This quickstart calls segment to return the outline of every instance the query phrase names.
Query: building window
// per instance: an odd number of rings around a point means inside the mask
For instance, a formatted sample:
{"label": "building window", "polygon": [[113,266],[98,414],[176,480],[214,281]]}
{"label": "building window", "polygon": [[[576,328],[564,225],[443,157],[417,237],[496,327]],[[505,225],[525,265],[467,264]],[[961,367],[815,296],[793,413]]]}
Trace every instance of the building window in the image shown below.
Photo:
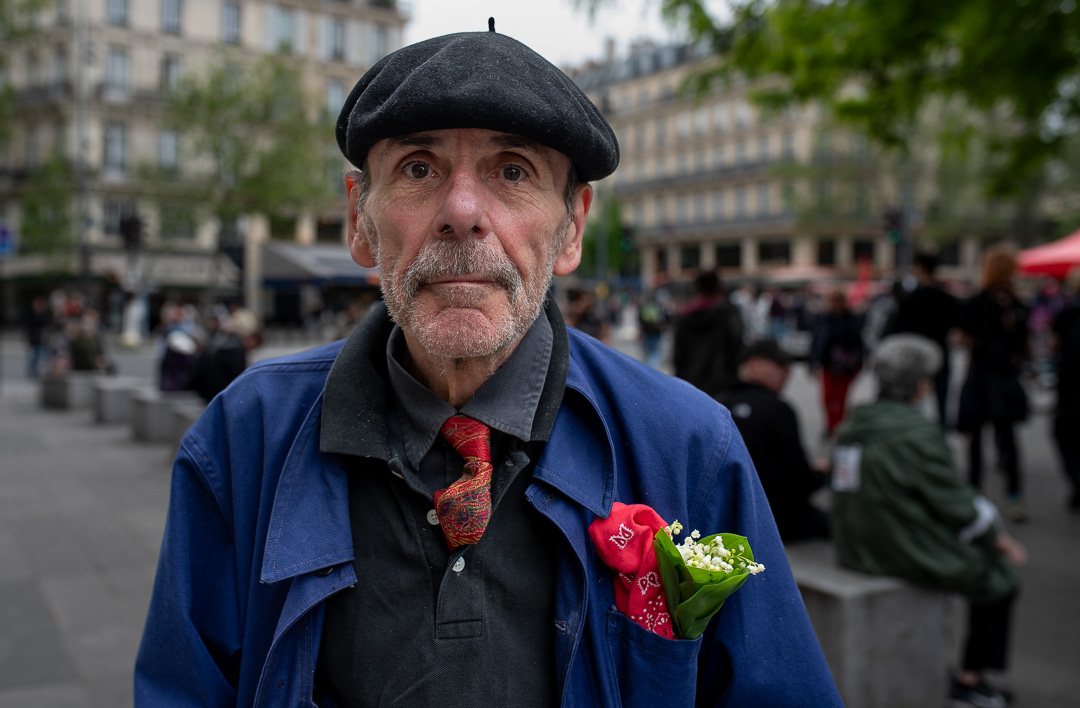
{"label": "building window", "polygon": [[168,34],[181,34],[182,5],[182,0],[161,0],[162,24],[162,32]]}
{"label": "building window", "polygon": [[107,171],[120,172],[125,171],[127,160],[127,142],[126,127],[123,123],[115,122],[108,122],[105,127],[104,156],[104,166]]}
{"label": "building window", "polygon": [[767,183],[763,183],[758,186],[757,207],[757,212],[759,216],[768,216],[770,213],[770,185]]}
{"label": "building window", "polygon": [[380,24],[369,25],[369,63],[373,64],[380,60],[389,53],[389,39],[387,27]]}
{"label": "building window", "polygon": [[677,138],[679,141],[689,139],[690,133],[691,115],[684,112],[677,115],[676,120],[676,128]]}
{"label": "building window", "polygon": [[701,251],[700,246],[695,245],[693,246],[684,246],[680,248],[680,266],[683,270],[699,268],[701,261]]}
{"label": "building window", "polygon": [[713,194],[712,202],[713,202],[713,222],[720,222],[724,221],[725,217],[724,192],[721,190],[716,190]]}
{"label": "building window", "polygon": [[661,196],[656,198],[655,203],[656,222],[658,225],[665,226],[669,223],[667,209],[667,202],[665,198]]}
{"label": "building window", "polygon": [[273,20],[271,29],[272,45],[275,49],[290,52],[293,50],[293,38],[294,12],[290,9],[275,7],[272,13]]}
{"label": "building window", "polygon": [[106,200],[104,203],[104,222],[103,224],[104,232],[109,235],[120,235],[120,223],[124,214],[134,213],[135,209],[135,203],[129,200]]}
{"label": "building window", "polygon": [[222,6],[222,41],[227,44],[239,44],[241,33],[241,11],[239,3],[235,2],[225,2]]}
{"label": "building window", "polygon": [[762,164],[768,163],[770,158],[769,151],[769,142],[767,137],[763,136],[758,139],[758,162]]}
{"label": "building window", "polygon": [[667,128],[665,118],[658,118],[655,125],[656,146],[661,147],[666,144],[666,137]]}
{"label": "building window", "polygon": [[63,120],[58,120],[54,123],[53,130],[53,154],[61,159],[65,157],[66,153],[66,125]]}
{"label": "building window", "polygon": [[714,127],[717,132],[724,132],[727,128],[726,109],[726,105],[722,103],[719,103],[713,106],[713,121]]}
{"label": "building window", "polygon": [[159,211],[160,225],[160,235],[162,239],[193,239],[195,232],[194,211],[190,205],[166,204],[161,206]]}
{"label": "building window", "polygon": [[632,211],[633,217],[633,225],[639,228],[644,227],[644,208],[645,206],[644,201],[639,200],[634,203]]}
{"label": "building window", "polygon": [[697,108],[694,115],[695,125],[695,131],[698,136],[704,136],[708,131],[708,112],[706,106],[702,106]]}
{"label": "building window", "polygon": [[324,55],[328,60],[337,61],[343,61],[345,58],[345,20],[337,17],[331,17],[326,20],[324,27],[323,45]]}
{"label": "building window", "polygon": [[742,264],[741,259],[742,252],[741,245],[737,244],[724,244],[716,246],[716,264],[718,267],[731,268],[740,268]]}
{"label": "building window", "polygon": [[695,171],[699,173],[703,173],[707,171],[706,154],[704,151],[697,151],[695,154]]}
{"label": "building window", "polygon": [[747,201],[746,194],[747,190],[745,186],[738,186],[735,190],[735,216],[737,220],[744,220],[747,216]]}
{"label": "building window", "polygon": [[161,60],[160,83],[161,90],[164,92],[174,91],[178,88],[181,76],[182,68],[182,60],[180,56],[167,54]]}
{"label": "building window", "polygon": [[40,142],[38,129],[36,125],[29,125],[26,130],[25,139],[25,164],[28,169],[38,168],[41,164]]}
{"label": "building window", "polygon": [[745,141],[740,140],[736,145],[736,164],[739,166],[745,166],[748,162],[748,153],[747,146]]}
{"label": "building window", "polygon": [[679,225],[687,225],[689,221],[688,199],[686,195],[681,194],[676,197],[676,223]]}
{"label": "building window", "polygon": [[723,145],[719,145],[714,148],[713,159],[714,170],[720,171],[725,165],[725,150]]}
{"label": "building window", "polygon": [[128,22],[128,4],[127,0],[106,0],[106,16],[108,24],[116,26],[126,26]]}
{"label": "building window", "polygon": [[875,245],[872,240],[864,239],[860,239],[853,242],[853,260],[857,263],[865,259],[873,263],[875,260]]}
{"label": "building window", "polygon": [[855,202],[854,206],[855,214],[860,217],[866,217],[869,213],[869,197],[868,188],[865,182],[860,182],[855,185]]}
{"label": "building window", "polygon": [[688,156],[684,153],[679,153],[676,159],[676,176],[685,176],[688,172]]}
{"label": "building window", "polygon": [[111,92],[126,92],[129,86],[130,74],[129,54],[126,48],[113,46],[108,50],[106,73],[106,87]]}
{"label": "building window", "polygon": [[159,133],[158,148],[159,167],[166,172],[175,172],[178,166],[178,135],[176,131],[170,130],[166,130]]}
{"label": "building window", "polygon": [[62,45],[57,45],[54,50],[53,79],[54,87],[61,88],[67,85],[68,81],[68,54],[66,46]]}
{"label": "building window", "polygon": [[750,107],[745,100],[740,100],[735,102],[735,119],[737,128],[742,129],[748,128],[751,122],[751,111]]}
{"label": "building window", "polygon": [[707,221],[706,210],[706,196],[704,192],[694,194],[694,219],[695,223],[703,224]]}
{"label": "building window", "polygon": [[341,110],[345,100],[344,85],[340,80],[332,79],[328,81],[326,89],[326,108],[328,115],[335,117]]}
{"label": "building window", "polygon": [[646,134],[646,126],[644,123],[640,123],[634,126],[634,138],[635,148],[639,151],[643,151],[645,148]]}
{"label": "building window", "polygon": [[57,0],[56,5],[56,14],[57,24],[60,26],[66,26],[70,21],[70,5],[69,0]]}
{"label": "building window", "polygon": [[786,160],[794,159],[795,155],[795,145],[794,134],[791,132],[784,132],[782,139],[782,158]]}
{"label": "building window", "polygon": [[836,242],[832,239],[820,239],[817,243],[817,264],[823,266],[832,266],[836,264]]}
{"label": "building window", "polygon": [[759,258],[759,264],[763,266],[782,266],[790,264],[790,243],[787,241],[763,241],[758,244]]}
{"label": "building window", "polygon": [[36,88],[39,84],[41,79],[40,70],[40,63],[36,52],[31,52],[27,55],[26,62],[26,76],[28,88]]}

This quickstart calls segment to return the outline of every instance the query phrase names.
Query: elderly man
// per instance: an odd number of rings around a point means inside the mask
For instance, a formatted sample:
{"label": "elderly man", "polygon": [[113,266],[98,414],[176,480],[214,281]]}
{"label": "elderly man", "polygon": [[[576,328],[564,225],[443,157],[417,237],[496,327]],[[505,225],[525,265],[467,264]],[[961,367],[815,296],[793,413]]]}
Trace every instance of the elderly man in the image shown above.
{"label": "elderly man", "polygon": [[[611,174],[619,161],[616,138],[597,110],[566,76],[523,45],[492,31],[444,36],[404,48],[376,64],[355,86],[338,120],[337,138],[344,155],[362,171],[349,173],[350,249],[357,263],[381,268],[384,302],[343,342],[252,367],[212,403],[180,445],[158,577],[135,673],[138,705],[397,706],[840,705],[806,616],[750,460],[725,410],[703,395],[565,327],[556,308],[545,301],[552,274],[569,274],[578,264],[593,180]],[[593,520],[609,515],[615,501],[650,504],[665,519],[706,531],[746,534],[767,571],[730,600],[702,638],[673,641],[652,633],[614,609],[614,574],[599,561],[586,532]]]}
{"label": "elderly man", "polygon": [[832,530],[841,564],[870,574],[894,576],[960,594],[969,599],[968,635],[962,661],[950,688],[950,698],[968,705],[1003,708],[1009,701],[1008,694],[986,683],[984,672],[1005,669],[1011,609],[1018,585],[1017,566],[1026,562],[1026,551],[1005,532],[995,506],[959,477],[944,435],[918,408],[933,395],[933,379],[944,357],[936,343],[920,335],[899,334],[884,338],[875,353],[874,368],[879,384],[879,398],[875,403],[857,408],[840,430],[834,454]]}

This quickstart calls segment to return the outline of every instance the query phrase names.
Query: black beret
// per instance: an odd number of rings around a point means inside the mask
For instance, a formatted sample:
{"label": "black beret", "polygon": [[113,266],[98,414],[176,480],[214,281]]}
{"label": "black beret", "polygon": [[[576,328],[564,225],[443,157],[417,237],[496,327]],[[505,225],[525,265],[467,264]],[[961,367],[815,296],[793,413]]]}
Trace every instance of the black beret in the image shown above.
{"label": "black beret", "polygon": [[506,36],[491,31],[446,35],[410,45],[388,55],[368,70],[351,91],[336,122],[336,138],[341,151],[352,164],[361,167],[371,147],[386,138],[439,129],[480,128],[523,136],[562,153],[572,161],[580,181],[592,181],[610,175],[620,162],[616,136],[598,109],[567,75],[524,44]]}

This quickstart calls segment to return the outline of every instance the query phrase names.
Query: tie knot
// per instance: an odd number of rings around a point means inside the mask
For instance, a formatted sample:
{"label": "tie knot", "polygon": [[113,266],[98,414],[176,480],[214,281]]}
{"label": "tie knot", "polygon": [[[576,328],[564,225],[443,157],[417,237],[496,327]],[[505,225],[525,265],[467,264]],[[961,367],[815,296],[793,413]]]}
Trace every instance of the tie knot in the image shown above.
{"label": "tie knot", "polygon": [[481,422],[466,416],[456,415],[448,419],[443,425],[440,432],[456,451],[468,462],[474,461],[491,462],[491,456],[489,443],[490,433],[488,426]]}

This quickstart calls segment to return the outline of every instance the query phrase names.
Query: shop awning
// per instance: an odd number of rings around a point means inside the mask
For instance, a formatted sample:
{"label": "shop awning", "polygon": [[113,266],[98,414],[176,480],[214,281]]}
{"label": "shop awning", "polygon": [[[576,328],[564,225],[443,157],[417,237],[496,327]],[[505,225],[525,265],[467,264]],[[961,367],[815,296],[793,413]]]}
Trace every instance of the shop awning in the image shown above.
{"label": "shop awning", "polygon": [[329,285],[376,286],[380,283],[378,269],[363,267],[354,262],[346,246],[335,244],[317,244],[305,246],[300,244],[281,242],[272,242],[265,245],[263,251],[263,279],[265,287],[274,289],[295,287],[301,284]]}
{"label": "shop awning", "polygon": [[1073,268],[1080,267],[1080,231],[1076,231],[1068,236],[1053,242],[1021,251],[1018,255],[1018,260],[1021,272],[1029,274],[1042,274],[1049,275],[1057,279],[1064,279]]}

